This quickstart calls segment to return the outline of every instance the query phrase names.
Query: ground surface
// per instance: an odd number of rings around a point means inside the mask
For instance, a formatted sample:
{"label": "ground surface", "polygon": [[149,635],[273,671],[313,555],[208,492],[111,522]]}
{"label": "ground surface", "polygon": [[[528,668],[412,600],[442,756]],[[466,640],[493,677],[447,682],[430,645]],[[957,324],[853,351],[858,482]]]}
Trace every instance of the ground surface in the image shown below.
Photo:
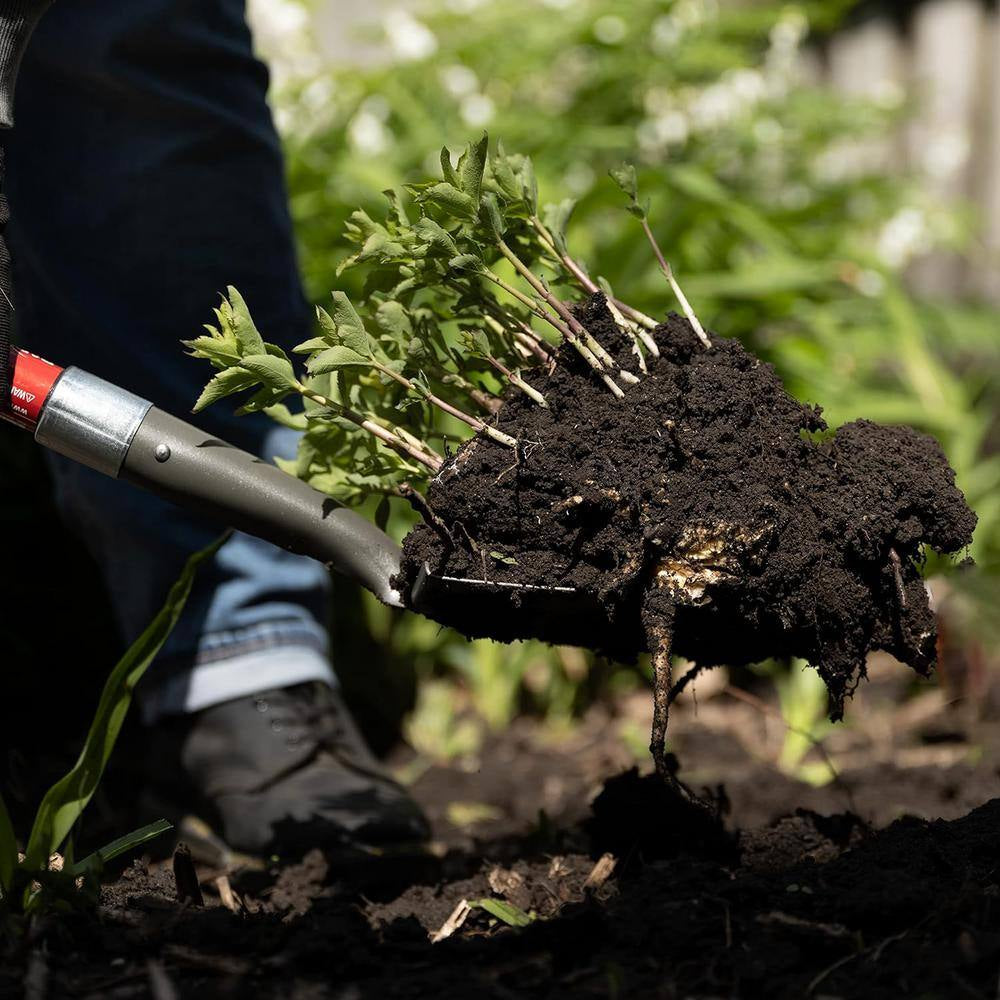
{"label": "ground surface", "polygon": [[[444,766],[397,757],[435,825],[435,858],[417,865],[384,864],[380,884],[352,885],[317,852],[283,871],[231,874],[238,914],[220,905],[214,872],[202,867],[206,905],[178,904],[171,865],[132,866],[105,892],[99,922],[74,924],[72,936],[54,936],[0,966],[0,996],[21,996],[27,974],[30,996],[107,998],[251,995],[255,997],[629,997],[996,997],[1000,955],[1000,744],[994,735],[1000,713],[989,679],[969,709],[969,675],[952,675],[949,690],[924,684],[914,693],[910,671],[883,661],[850,707],[847,721],[823,740],[828,759],[812,749],[799,764],[808,770],[834,763],[839,779],[815,789],[775,766],[788,735],[768,686],[719,673],[705,677],[677,708],[673,739],[689,784],[725,788],[728,832],[664,799],[655,780],[632,772],[651,713],[647,691],[593,709],[578,728],[564,738],[525,718],[491,739],[478,755]],[[524,929],[512,929],[476,908],[450,936],[431,944],[461,902],[485,898],[508,902],[536,918]],[[615,870],[602,882],[608,863],[594,867],[605,853],[615,859]],[[944,820],[897,819],[907,813]]]}

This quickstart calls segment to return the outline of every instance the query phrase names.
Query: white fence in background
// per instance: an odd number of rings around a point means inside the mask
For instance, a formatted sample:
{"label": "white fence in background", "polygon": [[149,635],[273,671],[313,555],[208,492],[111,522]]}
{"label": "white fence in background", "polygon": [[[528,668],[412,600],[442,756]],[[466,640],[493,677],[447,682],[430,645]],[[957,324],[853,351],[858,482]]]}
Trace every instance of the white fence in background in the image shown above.
{"label": "white fence in background", "polygon": [[975,207],[979,231],[976,247],[968,260],[943,253],[932,254],[914,265],[914,284],[932,294],[981,296],[1000,304],[1000,17],[980,0],[925,0],[902,27],[890,20],[876,18],[839,32],[828,47],[821,71],[832,84],[846,93],[877,98],[892,89],[904,93],[916,103],[917,113],[903,135],[886,137],[881,150],[889,160],[921,174],[929,191],[943,203],[971,202]]}

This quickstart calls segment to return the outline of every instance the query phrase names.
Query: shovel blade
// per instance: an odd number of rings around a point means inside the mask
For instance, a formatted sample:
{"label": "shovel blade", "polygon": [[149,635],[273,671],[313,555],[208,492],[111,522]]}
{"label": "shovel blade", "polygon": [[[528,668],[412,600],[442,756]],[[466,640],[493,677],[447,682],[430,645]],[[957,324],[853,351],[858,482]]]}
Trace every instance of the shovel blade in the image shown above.
{"label": "shovel blade", "polygon": [[539,585],[447,576],[432,574],[425,563],[418,575],[410,596],[410,607],[473,638],[490,638],[503,642],[525,639],[536,639],[556,645],[573,645],[600,649],[606,647],[609,625],[607,613],[593,595],[572,587]]}

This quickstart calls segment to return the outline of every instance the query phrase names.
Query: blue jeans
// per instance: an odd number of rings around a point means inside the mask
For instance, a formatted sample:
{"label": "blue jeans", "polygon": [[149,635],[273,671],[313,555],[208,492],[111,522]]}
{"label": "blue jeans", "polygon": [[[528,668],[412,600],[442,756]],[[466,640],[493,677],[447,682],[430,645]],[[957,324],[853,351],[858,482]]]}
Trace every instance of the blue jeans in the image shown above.
{"label": "blue jeans", "polygon": [[[5,137],[18,334],[21,344],[61,365],[78,365],[179,414],[187,413],[211,372],[204,362],[186,358],[179,342],[200,332],[228,283],[241,289],[266,339],[289,348],[309,336],[310,314],[298,275],[279,144],[266,103],[267,70],[254,56],[241,0],[58,0],[38,26],[18,79],[14,131]],[[223,547],[212,565],[202,570],[186,612],[140,695],[145,717],[194,710],[244,694],[312,679],[332,680],[324,624],[328,591],[326,572],[319,564],[238,533]],[[187,556],[216,538],[221,528],[131,487],[54,457],[51,463],[60,509],[84,538],[102,567],[125,640],[135,638],[154,615]],[[236,418],[224,400],[196,418],[203,429],[267,459],[295,452],[295,435],[260,416]]]}

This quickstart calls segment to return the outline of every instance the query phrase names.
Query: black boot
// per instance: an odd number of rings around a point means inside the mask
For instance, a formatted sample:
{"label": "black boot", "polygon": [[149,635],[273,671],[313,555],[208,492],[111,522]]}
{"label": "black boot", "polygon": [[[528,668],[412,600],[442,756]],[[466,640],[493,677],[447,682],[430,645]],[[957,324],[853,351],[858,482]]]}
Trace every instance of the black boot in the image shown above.
{"label": "black boot", "polygon": [[399,784],[386,774],[369,750],[338,693],[322,683],[307,683],[232,700],[187,716],[161,720],[152,732],[151,777],[155,790],[189,811],[199,813],[234,850],[256,855],[298,856],[314,846],[328,850],[391,849],[416,845],[430,835],[425,817]]}

